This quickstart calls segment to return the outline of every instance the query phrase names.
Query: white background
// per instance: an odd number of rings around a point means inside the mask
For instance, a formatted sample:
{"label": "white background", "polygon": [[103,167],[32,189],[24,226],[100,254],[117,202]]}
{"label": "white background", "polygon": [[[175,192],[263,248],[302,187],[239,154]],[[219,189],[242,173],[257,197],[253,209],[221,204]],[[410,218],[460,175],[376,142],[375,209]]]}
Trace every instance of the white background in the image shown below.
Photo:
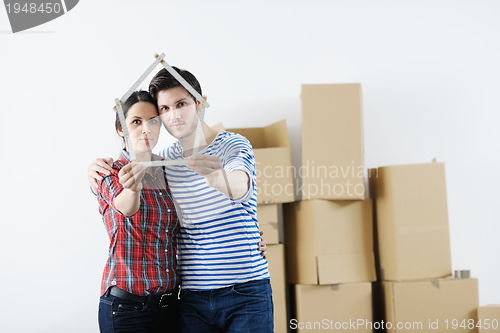
{"label": "white background", "polygon": [[498,97],[500,89],[500,1],[459,1],[169,1],[108,1],[82,0],[74,9],[56,20],[22,33],[12,34],[5,10],[0,9],[0,143],[1,169],[0,296],[0,332],[97,332],[97,309],[102,269],[106,259],[108,243],[95,198],[90,192],[86,176],[87,167],[95,157],[118,156],[121,144],[114,130],[113,99],[122,95],[154,59],[152,54],[164,52],[168,63],[190,70],[198,77],[211,105],[205,118],[209,126],[221,122],[227,127],[262,127],[286,117],[291,142],[294,165],[298,166],[300,153],[301,83],[361,83],[363,91],[365,162],[368,167],[429,162],[434,158],[446,163],[446,174],[453,269],[470,269],[473,277],[479,278],[480,304],[500,303],[499,268],[500,243],[499,188],[500,114]]}

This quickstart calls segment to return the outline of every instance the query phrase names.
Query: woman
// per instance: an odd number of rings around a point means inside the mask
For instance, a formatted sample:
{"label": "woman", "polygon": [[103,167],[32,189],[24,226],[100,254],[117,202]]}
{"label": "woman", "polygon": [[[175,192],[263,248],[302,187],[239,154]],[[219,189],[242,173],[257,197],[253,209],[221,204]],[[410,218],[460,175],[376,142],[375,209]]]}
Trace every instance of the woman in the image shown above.
{"label": "woman", "polygon": [[[177,234],[179,226],[172,197],[165,179],[162,166],[145,168],[141,163],[131,163],[127,146],[118,160],[113,163],[111,174],[98,181],[99,208],[110,238],[109,257],[103,273],[99,311],[99,325],[101,332],[176,332],[176,316],[178,297],[179,278],[176,272]],[[132,146],[138,161],[148,161],[162,159],[151,152],[158,140],[161,124],[155,102],[146,90],[133,93],[122,106]],[[119,135],[125,137],[117,116],[115,126]]]}

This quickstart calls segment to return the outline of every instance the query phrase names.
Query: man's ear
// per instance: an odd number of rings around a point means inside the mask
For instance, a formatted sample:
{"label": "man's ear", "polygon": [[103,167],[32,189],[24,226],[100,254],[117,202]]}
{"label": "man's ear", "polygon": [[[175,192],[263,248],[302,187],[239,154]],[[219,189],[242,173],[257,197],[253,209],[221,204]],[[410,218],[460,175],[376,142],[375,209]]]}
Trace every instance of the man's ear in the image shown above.
{"label": "man's ear", "polygon": [[[197,101],[196,99],[197,111],[200,111],[201,109],[201,103],[198,99]],[[203,96],[204,99],[207,100],[207,96]]]}

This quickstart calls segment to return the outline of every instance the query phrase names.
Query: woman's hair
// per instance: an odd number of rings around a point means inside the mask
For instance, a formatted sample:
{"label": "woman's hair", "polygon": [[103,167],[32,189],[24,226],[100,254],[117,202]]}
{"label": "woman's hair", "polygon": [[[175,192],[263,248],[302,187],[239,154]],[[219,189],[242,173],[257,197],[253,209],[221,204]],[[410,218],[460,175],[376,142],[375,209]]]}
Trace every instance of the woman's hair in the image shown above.
{"label": "woman's hair", "polygon": [[[141,90],[140,91],[136,91],[132,93],[130,97],[126,100],[122,106],[123,113],[125,118],[127,117],[128,111],[133,105],[139,102],[144,102],[151,103],[155,108],[158,111],[156,102],[155,101],[147,91]],[[118,112],[116,114],[115,124],[115,128],[118,134],[118,131],[121,127],[121,123],[119,119]],[[124,137],[123,140],[125,141]]]}

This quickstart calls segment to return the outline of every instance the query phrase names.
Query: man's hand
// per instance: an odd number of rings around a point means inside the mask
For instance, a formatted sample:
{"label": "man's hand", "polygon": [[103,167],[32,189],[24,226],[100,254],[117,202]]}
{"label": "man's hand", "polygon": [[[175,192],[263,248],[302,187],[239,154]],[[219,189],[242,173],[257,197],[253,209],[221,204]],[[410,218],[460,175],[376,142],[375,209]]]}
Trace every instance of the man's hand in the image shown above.
{"label": "man's hand", "polygon": [[223,171],[222,165],[220,157],[212,155],[194,155],[189,158],[189,160],[186,165],[189,169],[204,177],[206,182],[208,186],[215,188],[220,184],[218,183],[224,182]]}
{"label": "man's hand", "polygon": [[224,171],[220,157],[211,155],[194,155],[189,158],[188,162],[186,165],[189,169],[204,177],[207,185],[217,190],[230,199],[238,199],[243,197],[247,192],[249,188],[249,178],[246,172],[241,170],[229,171]]}
{"label": "man's hand", "polygon": [[103,178],[100,174],[106,175],[110,175],[112,171],[113,159],[110,157],[106,158],[98,158],[92,162],[88,169],[88,179],[92,190],[96,195],[97,191],[97,181]]}
{"label": "man's hand", "polygon": [[142,180],[146,172],[146,168],[140,163],[129,163],[119,171],[118,175],[120,184],[126,189],[130,190],[134,192],[139,193],[142,189]]}

